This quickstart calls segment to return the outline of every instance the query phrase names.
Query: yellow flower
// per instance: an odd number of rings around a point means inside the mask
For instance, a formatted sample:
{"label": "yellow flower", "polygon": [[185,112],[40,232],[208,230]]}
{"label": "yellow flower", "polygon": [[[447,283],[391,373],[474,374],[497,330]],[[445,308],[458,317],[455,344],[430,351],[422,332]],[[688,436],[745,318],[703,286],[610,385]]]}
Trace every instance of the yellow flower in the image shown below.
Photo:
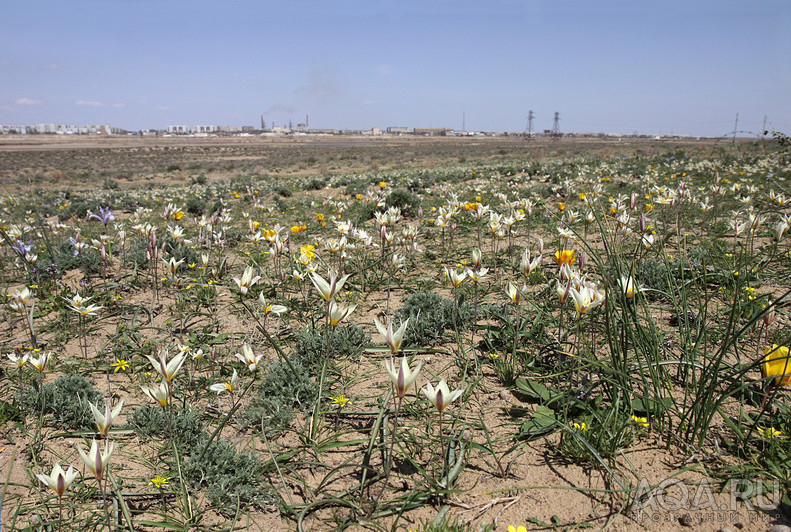
{"label": "yellow flower", "polygon": [[157,489],[161,489],[163,485],[167,485],[172,477],[165,477],[158,475],[149,480],[149,484],[154,485]]}
{"label": "yellow flower", "polygon": [[499,358],[500,355],[497,353],[490,353],[488,356],[493,360]]}
{"label": "yellow flower", "polygon": [[564,249],[556,251],[554,256],[554,260],[559,266],[565,264],[569,264],[573,262],[576,258],[574,250]]}
{"label": "yellow flower", "polygon": [[380,181],[378,184],[378,186],[381,188],[379,189],[383,189],[387,187],[387,182],[383,181]]}
{"label": "yellow flower", "polygon": [[181,220],[185,213],[182,211],[178,211],[173,214],[173,218],[178,221],[179,220]]}
{"label": "yellow flower", "polygon": [[120,359],[116,359],[116,361],[109,366],[114,369],[114,373],[117,373],[119,371],[124,371],[124,372],[128,370],[130,366],[130,362],[128,360]]}
{"label": "yellow flower", "polygon": [[775,344],[770,347],[766,347],[764,351],[764,356],[761,366],[761,373],[763,378],[774,377],[773,382],[775,386],[784,386],[791,382],[791,368],[789,368],[789,348],[786,346],[780,346]]}
{"label": "yellow flower", "polygon": [[355,196],[355,197],[357,200],[361,200],[363,199],[363,195],[361,193],[357,193]]}
{"label": "yellow flower", "polygon": [[564,202],[560,202],[559,201],[558,206],[559,211],[564,212],[566,207],[566,205]]}
{"label": "yellow flower", "polygon": [[526,527],[521,525],[517,527],[513,526],[514,525],[509,525],[507,529],[507,532],[527,532],[527,528]]}
{"label": "yellow flower", "polygon": [[648,427],[649,425],[648,419],[645,417],[639,417],[635,415],[632,415],[631,418],[632,421],[640,426],[644,427]]}
{"label": "yellow flower", "polygon": [[784,434],[778,430],[773,427],[765,427],[767,428],[758,427],[757,430],[762,437],[769,439],[776,437],[782,436]]}
{"label": "yellow flower", "polygon": [[479,207],[479,203],[475,202],[466,202],[464,205],[465,210],[468,211],[477,211]]}
{"label": "yellow flower", "polygon": [[579,423],[574,422],[573,424],[573,428],[575,431],[582,432],[587,432],[590,428],[585,422]]}
{"label": "yellow flower", "polygon": [[337,405],[338,405],[339,408],[343,409],[351,400],[347,397],[346,396],[341,394],[341,395],[332,396],[331,398],[332,400],[332,404]]}

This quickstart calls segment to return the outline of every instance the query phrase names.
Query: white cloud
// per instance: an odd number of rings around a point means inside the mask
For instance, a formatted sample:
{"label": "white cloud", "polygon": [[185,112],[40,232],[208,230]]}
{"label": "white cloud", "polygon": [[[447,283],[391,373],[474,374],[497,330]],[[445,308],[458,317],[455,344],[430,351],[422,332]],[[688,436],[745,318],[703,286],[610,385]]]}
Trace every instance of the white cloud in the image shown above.
{"label": "white cloud", "polygon": [[366,100],[361,102],[362,105],[372,105],[376,103],[376,101],[370,100]]}
{"label": "white cloud", "polygon": [[157,109],[160,110],[166,111],[175,109],[175,107],[167,106],[157,106]]}
{"label": "white cloud", "polygon": [[36,99],[26,98],[20,98],[14,101],[17,105],[32,106],[43,105],[44,102],[40,100]]}
{"label": "white cloud", "polygon": [[112,105],[112,107],[117,108],[122,108],[126,107],[126,104],[124,103],[116,103]]}
{"label": "white cloud", "polygon": [[44,68],[49,69],[61,69],[63,68],[61,65],[53,63],[51,63],[49,64],[44,66]]}
{"label": "white cloud", "polygon": [[92,107],[104,107],[105,105],[104,103],[96,101],[88,101],[80,100],[75,103],[79,106]]}

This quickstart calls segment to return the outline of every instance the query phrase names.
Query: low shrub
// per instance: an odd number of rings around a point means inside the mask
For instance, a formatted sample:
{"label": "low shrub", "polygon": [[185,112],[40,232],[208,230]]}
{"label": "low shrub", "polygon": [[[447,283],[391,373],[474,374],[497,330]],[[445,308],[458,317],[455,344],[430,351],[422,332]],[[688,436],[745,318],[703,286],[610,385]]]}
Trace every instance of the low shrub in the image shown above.
{"label": "low shrub", "polygon": [[294,416],[294,409],[304,410],[315,400],[317,392],[317,384],[310,378],[310,373],[299,360],[291,360],[291,366],[281,361],[274,362],[264,369],[265,378],[258,389],[258,393],[241,416],[243,424],[263,431],[268,434],[277,434],[283,432],[290,424]]}
{"label": "low shrub", "polygon": [[442,339],[445,330],[456,327],[461,331],[474,317],[474,310],[471,304],[463,303],[459,304],[452,300],[442,297],[434,292],[415,292],[407,298],[403,305],[395,313],[396,321],[402,322],[410,318],[410,322],[405,333],[404,344],[410,346],[418,347],[434,345]]}
{"label": "low shrub", "polygon": [[101,408],[103,401],[103,395],[84,377],[77,374],[64,375],[52,382],[39,386],[35,383],[23,390],[20,396],[20,404],[27,413],[37,416],[41,413],[45,415],[52,415],[56,425],[66,430],[85,430],[94,428],[94,420],[88,403],[92,402]]}
{"label": "low shrub", "polygon": [[138,436],[144,439],[155,438],[173,438],[177,446],[183,450],[187,450],[193,448],[201,438],[203,427],[200,414],[193,409],[165,409],[159,406],[143,405],[135,410],[129,418],[129,424]]}

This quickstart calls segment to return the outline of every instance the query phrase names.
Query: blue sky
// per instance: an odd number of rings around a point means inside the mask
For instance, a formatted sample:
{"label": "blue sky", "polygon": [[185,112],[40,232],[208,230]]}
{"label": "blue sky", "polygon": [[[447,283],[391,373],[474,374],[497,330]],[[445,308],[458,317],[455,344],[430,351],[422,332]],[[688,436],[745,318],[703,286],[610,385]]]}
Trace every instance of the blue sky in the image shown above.
{"label": "blue sky", "polygon": [[467,129],[523,131],[529,109],[535,112],[535,129],[551,128],[554,111],[561,113],[561,131],[668,133],[719,136],[732,131],[739,112],[739,129],[758,132],[766,115],[769,128],[791,131],[791,3],[787,0],[745,1],[591,1],[345,0],[331,1],[73,0],[69,1],[5,0],[0,21],[0,123],[108,123],[129,129],[162,128],[169,124],[258,125],[262,112],[267,123],[303,122],[307,114],[312,128],[363,128],[397,126],[461,128],[464,112]]}

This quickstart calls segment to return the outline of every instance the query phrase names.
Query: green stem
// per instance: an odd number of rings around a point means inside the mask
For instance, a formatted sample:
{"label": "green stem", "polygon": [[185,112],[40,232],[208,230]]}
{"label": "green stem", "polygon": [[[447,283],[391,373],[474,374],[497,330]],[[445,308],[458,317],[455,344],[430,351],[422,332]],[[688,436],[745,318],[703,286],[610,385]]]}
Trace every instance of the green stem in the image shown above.
{"label": "green stem", "polygon": [[[112,531],[112,525],[108,506],[106,490],[107,486],[106,475],[104,481],[104,486],[102,486],[103,482],[99,481],[99,488],[102,494],[103,506],[108,528],[108,531]],[[107,470],[105,473],[109,473]]]}
{"label": "green stem", "polygon": [[252,379],[239,396],[233,407],[223,419],[216,429],[215,429],[206,442],[202,451],[197,460],[198,463],[202,460],[210,445],[227,423],[231,417],[242,404],[241,400],[255,382],[257,374],[254,374]]}
{"label": "green stem", "polygon": [[241,302],[242,306],[247,310],[250,315],[257,323],[257,328],[265,337],[275,350],[280,358],[289,368],[296,377],[302,376],[296,370],[289,359],[267,331],[258,318],[242,299]]}
{"label": "green stem", "polygon": [[370,516],[377,508],[380,500],[384,492],[388,485],[393,463],[393,455],[398,425],[400,409],[402,405],[403,398],[394,396],[394,401],[396,404],[390,446],[387,456],[386,475],[382,486],[377,496],[374,498],[373,505],[368,515]]}

